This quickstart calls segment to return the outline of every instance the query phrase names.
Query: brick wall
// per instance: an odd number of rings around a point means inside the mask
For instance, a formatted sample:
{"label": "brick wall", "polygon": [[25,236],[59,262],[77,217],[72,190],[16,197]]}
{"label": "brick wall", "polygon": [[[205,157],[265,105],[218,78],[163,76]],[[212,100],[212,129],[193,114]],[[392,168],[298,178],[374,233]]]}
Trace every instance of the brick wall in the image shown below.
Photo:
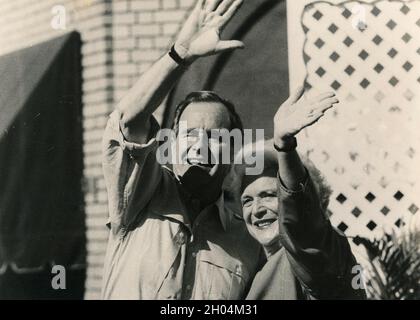
{"label": "brick wall", "polygon": [[[168,49],[180,24],[195,1],[191,0],[64,0],[41,0],[37,1],[25,0],[6,1],[0,0],[0,55],[8,53],[61,35],[74,29],[80,32],[82,40],[83,93],[84,161],[84,181],[86,212],[88,264],[85,299],[99,299],[102,276],[102,269],[108,233],[105,227],[107,215],[107,197],[101,167],[101,141],[108,114],[114,109],[116,104],[144,70]],[[57,5],[65,9],[66,19],[66,29],[57,31],[51,25]],[[156,117],[160,118],[161,111],[157,111]]]}
{"label": "brick wall", "polygon": [[[131,87],[138,78],[139,75],[143,72],[170,47],[174,36],[180,28],[180,21],[183,21],[195,1],[191,0],[136,0],[130,1],[113,1],[113,44],[114,74],[113,80],[114,86],[115,101],[117,101],[123,96],[127,89]],[[161,110],[158,110],[156,116],[160,119]]]}

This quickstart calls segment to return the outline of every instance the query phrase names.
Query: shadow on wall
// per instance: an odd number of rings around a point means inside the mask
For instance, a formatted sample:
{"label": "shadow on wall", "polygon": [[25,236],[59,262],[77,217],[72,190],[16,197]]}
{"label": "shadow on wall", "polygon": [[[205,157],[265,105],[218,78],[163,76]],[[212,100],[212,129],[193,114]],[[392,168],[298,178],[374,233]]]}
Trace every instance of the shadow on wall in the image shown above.
{"label": "shadow on wall", "polygon": [[175,107],[189,92],[201,90],[213,90],[234,103],[243,121],[245,128],[265,129],[267,137],[273,136],[272,121],[273,115],[282,102],[288,98],[289,89],[286,1],[272,0],[260,0],[256,1],[247,1],[223,33],[223,38],[244,41],[246,49],[220,55],[216,57],[211,57],[197,61],[183,77],[169,99],[163,122],[163,127],[171,127]]}

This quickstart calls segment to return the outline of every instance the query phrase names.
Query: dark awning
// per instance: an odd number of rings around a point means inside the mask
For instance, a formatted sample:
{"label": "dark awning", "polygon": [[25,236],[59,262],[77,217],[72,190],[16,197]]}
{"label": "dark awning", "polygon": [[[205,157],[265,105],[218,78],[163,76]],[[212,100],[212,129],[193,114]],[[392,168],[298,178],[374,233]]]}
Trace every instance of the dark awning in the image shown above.
{"label": "dark awning", "polygon": [[83,208],[83,197],[81,185],[83,165],[82,148],[80,37],[76,32],[0,57],[0,150],[0,273],[10,267],[17,272],[30,272],[50,264],[59,264],[67,266],[83,265],[85,260],[85,228]]}

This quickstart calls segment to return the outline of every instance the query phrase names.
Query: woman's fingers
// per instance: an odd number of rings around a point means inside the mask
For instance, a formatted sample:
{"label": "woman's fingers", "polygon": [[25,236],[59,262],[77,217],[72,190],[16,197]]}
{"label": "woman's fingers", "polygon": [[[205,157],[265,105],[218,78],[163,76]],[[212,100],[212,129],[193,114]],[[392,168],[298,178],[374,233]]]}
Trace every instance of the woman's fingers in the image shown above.
{"label": "woman's fingers", "polygon": [[302,85],[298,87],[289,98],[288,101],[289,104],[293,104],[295,103],[304,95],[305,91],[305,87]]}
{"label": "woman's fingers", "polygon": [[313,117],[313,118],[308,124],[306,127],[307,127],[311,126],[319,121],[324,115],[325,114],[319,114],[315,117]]}
{"label": "woman's fingers", "polygon": [[328,98],[317,103],[307,105],[305,113],[308,115],[316,114],[319,112],[323,112],[334,106],[335,104],[339,103],[339,100],[337,98],[333,97],[334,98]]}
{"label": "woman's fingers", "polygon": [[303,129],[314,124],[320,120],[325,114],[326,111],[334,107],[336,103],[338,103],[339,102],[337,98],[329,98],[321,102],[316,105],[309,108],[306,115],[306,119],[302,128]]}
{"label": "woman's fingers", "polygon": [[327,93],[323,93],[313,98],[308,101],[309,104],[316,104],[321,102],[327,99],[333,98],[335,97],[335,93],[333,92],[325,92]]}
{"label": "woman's fingers", "polygon": [[329,109],[333,107],[335,104],[339,103],[339,100],[336,98],[330,98],[325,100],[315,105],[313,109],[314,109],[316,113],[319,112],[324,112]]}
{"label": "woman's fingers", "polygon": [[306,122],[304,124],[300,130],[302,130],[310,126],[311,126],[319,121],[325,114],[323,113],[317,113],[319,114],[314,114],[310,117],[308,117]]}
{"label": "woman's fingers", "polygon": [[[299,101],[304,92],[303,88],[299,88],[296,92],[289,97],[288,102],[284,107],[286,107],[286,109],[279,108],[283,111],[286,110],[290,107],[290,115],[286,112],[281,113],[284,121],[290,124],[296,124],[296,133],[300,132],[301,130],[314,124],[320,120],[324,116],[326,111],[334,107],[339,101],[334,92],[330,92],[324,93],[311,100],[315,102],[309,103],[306,101]],[[296,108],[292,104],[298,104]]]}

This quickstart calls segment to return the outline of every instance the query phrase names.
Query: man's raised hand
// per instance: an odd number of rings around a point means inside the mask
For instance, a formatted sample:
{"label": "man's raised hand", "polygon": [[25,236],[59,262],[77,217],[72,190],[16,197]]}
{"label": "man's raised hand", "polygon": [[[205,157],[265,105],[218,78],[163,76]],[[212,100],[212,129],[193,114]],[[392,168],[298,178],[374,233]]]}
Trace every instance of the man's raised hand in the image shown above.
{"label": "man's raised hand", "polygon": [[200,57],[217,54],[229,50],[233,50],[243,48],[244,44],[240,41],[233,40],[227,41],[221,40],[220,35],[227,24],[238,11],[244,0],[199,0],[180,32],[175,43],[175,49],[181,57],[188,61],[192,61]]}
{"label": "man's raised hand", "polygon": [[292,138],[302,130],[307,127],[315,123],[324,116],[325,112],[339,102],[334,92],[324,93],[314,98],[307,100],[303,99],[304,91],[304,87],[300,87],[295,93],[291,95],[287,101],[280,107],[274,117],[274,141],[277,146],[282,147]]}

